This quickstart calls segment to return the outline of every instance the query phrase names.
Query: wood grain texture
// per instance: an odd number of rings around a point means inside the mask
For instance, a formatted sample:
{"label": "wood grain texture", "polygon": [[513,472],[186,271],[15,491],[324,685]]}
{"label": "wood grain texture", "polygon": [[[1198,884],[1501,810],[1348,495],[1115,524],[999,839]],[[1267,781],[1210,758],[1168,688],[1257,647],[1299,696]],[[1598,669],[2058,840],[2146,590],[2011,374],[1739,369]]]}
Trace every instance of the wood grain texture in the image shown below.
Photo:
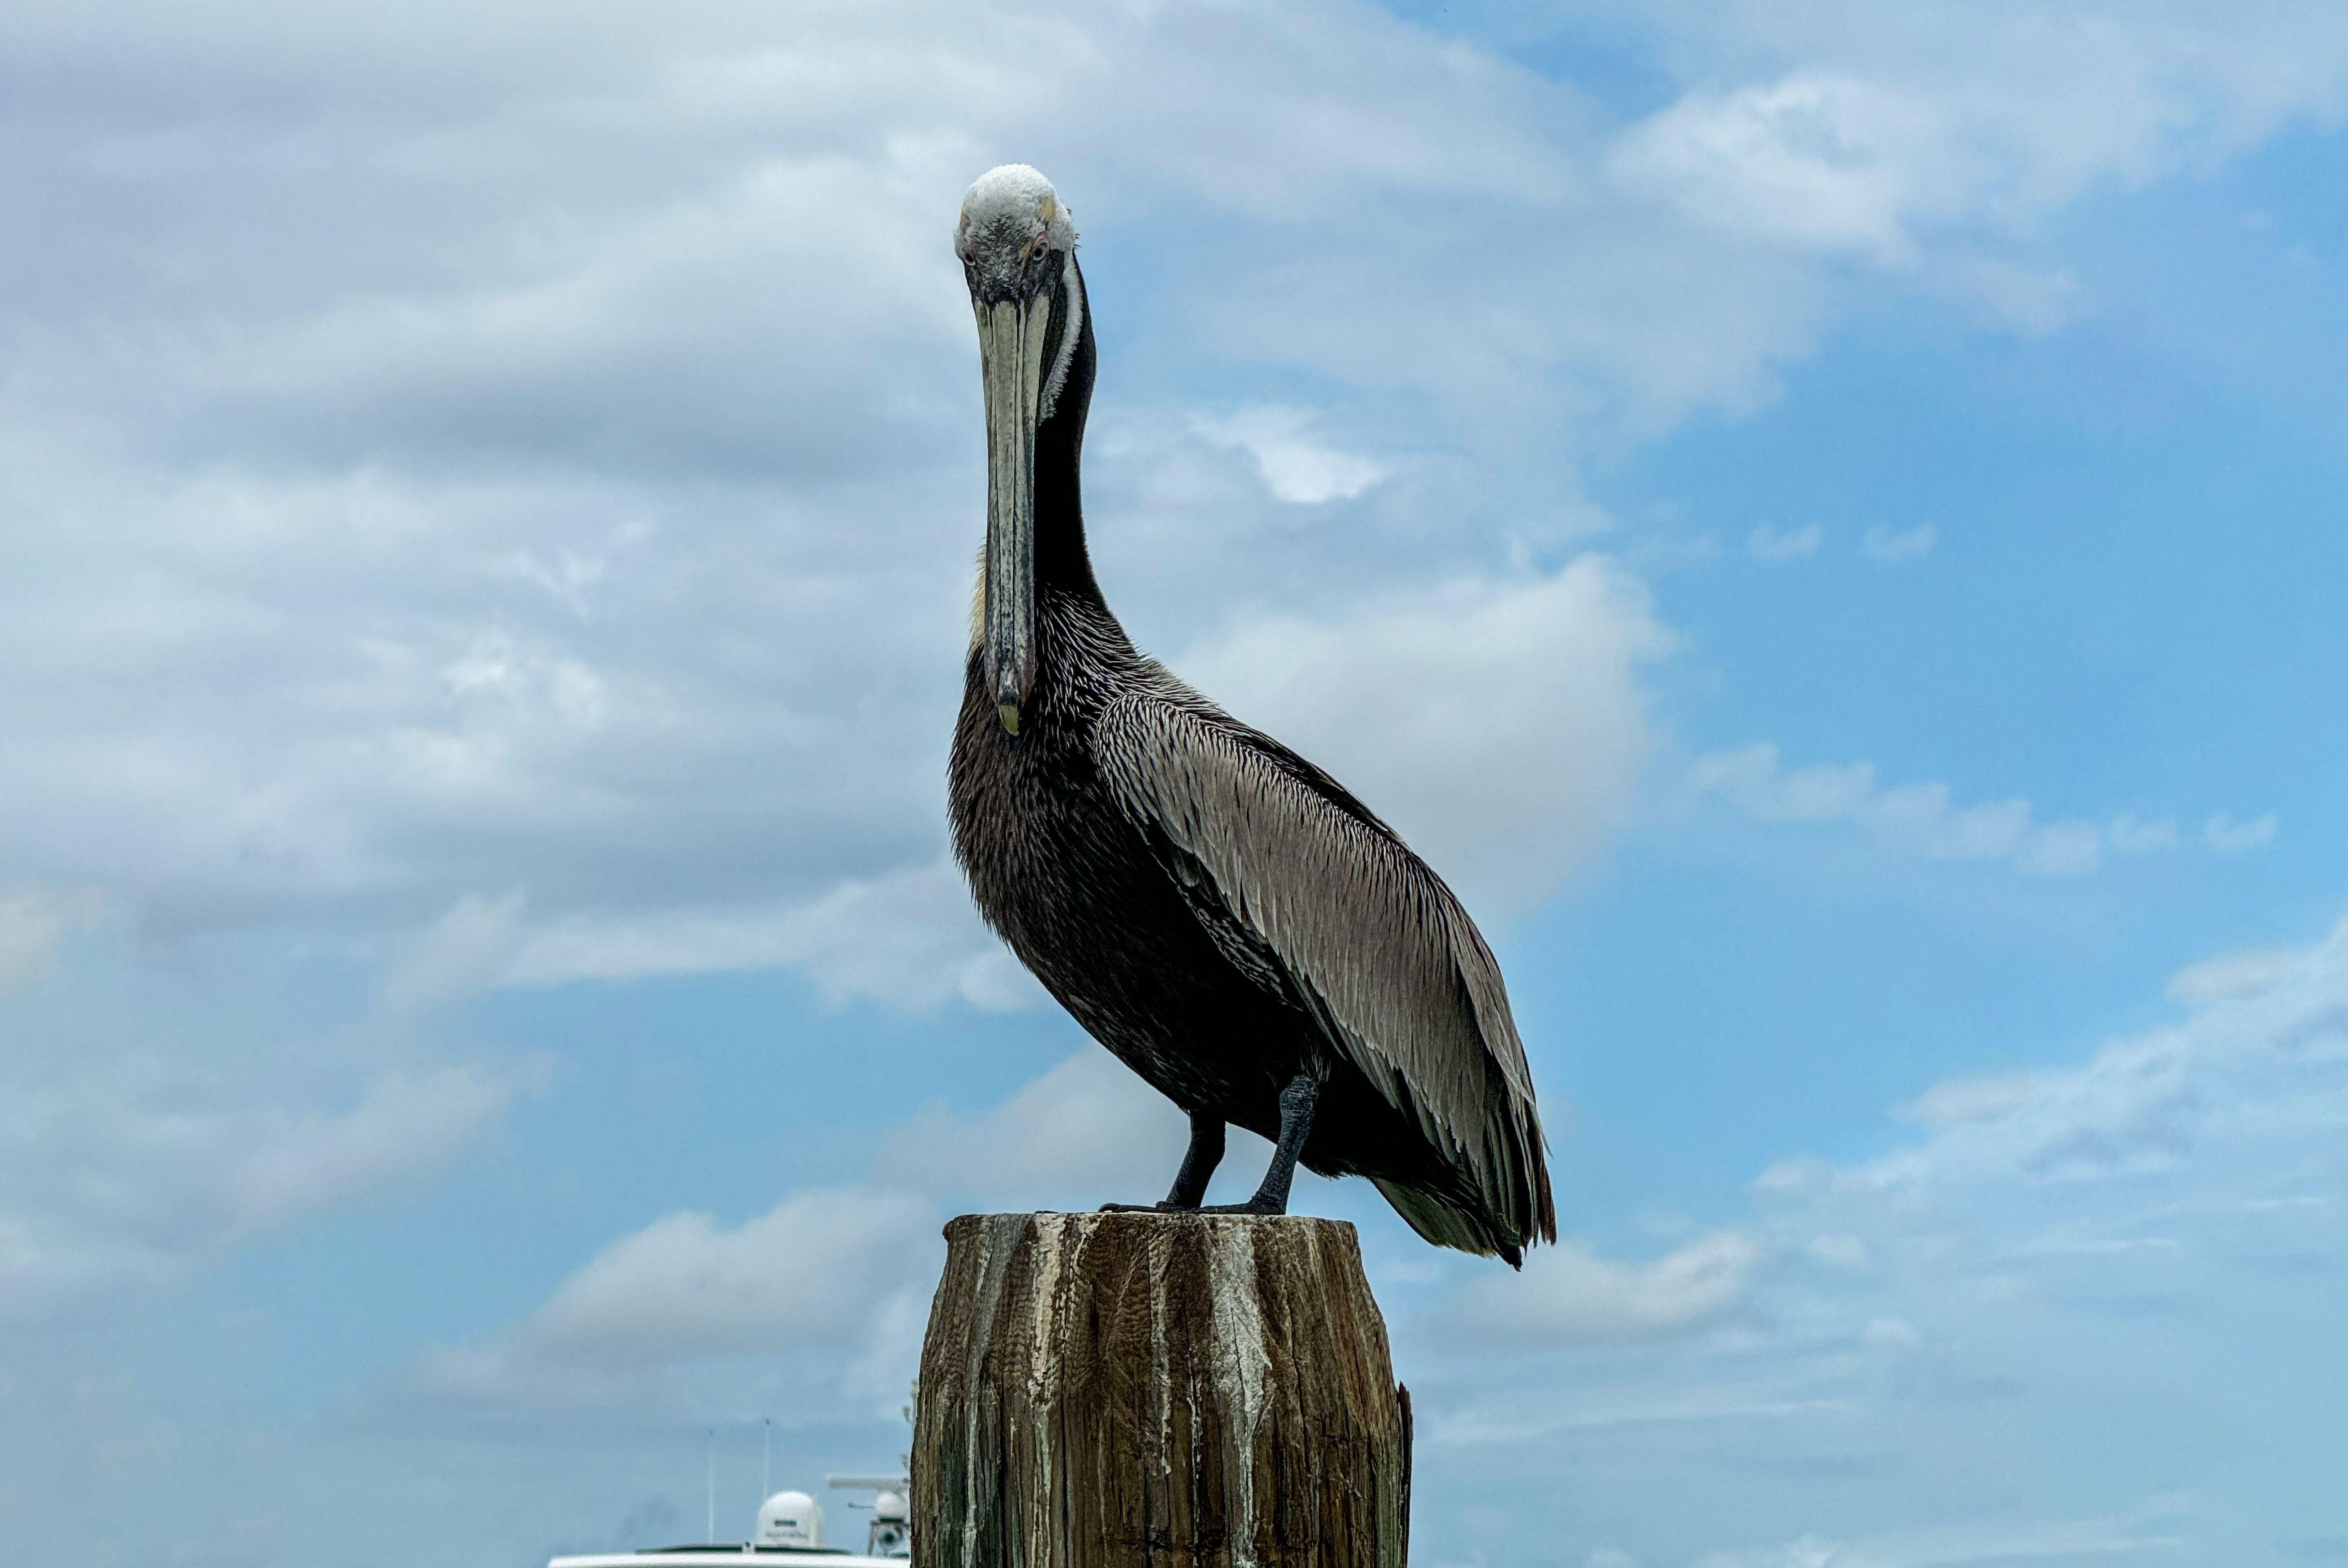
{"label": "wood grain texture", "polygon": [[1383,1320],[1366,1284],[1352,1225],[1313,1218],[1081,1213],[964,1215],[946,1226],[949,1253],[923,1348],[912,1459],[913,1553],[923,1568],[1401,1568],[1406,1560],[1409,1473],[1408,1396],[1395,1384]]}

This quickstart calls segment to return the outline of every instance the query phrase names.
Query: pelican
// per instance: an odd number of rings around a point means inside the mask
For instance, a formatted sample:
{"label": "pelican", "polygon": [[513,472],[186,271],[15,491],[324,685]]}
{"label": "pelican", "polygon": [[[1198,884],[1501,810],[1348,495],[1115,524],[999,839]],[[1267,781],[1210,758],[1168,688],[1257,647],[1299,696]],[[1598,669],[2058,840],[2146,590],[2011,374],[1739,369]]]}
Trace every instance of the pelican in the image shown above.
{"label": "pelican", "polygon": [[[1455,895],[1384,821],[1330,776],[1268,735],[1240,722],[1137,649],[1106,603],[1088,559],[1080,500],[1081,444],[1096,373],[1095,333],[1068,209],[1037,170],[1009,164],[983,175],[964,197],[954,240],[978,323],[986,428],[988,511],[965,681],[950,765],[950,814],[956,853],[984,919],[1069,1013],[1107,1048],[1189,1115],[1189,1146],[1159,1211],[1284,1214],[1295,1168],[1368,1177],[1422,1238],[1519,1265],[1527,1244],[1555,1240],[1555,1217],[1533,1086],[1496,960]],[[1275,1150],[1260,1188],[1246,1202],[1206,1207],[1202,1200],[1234,1123],[1271,1140]]]}

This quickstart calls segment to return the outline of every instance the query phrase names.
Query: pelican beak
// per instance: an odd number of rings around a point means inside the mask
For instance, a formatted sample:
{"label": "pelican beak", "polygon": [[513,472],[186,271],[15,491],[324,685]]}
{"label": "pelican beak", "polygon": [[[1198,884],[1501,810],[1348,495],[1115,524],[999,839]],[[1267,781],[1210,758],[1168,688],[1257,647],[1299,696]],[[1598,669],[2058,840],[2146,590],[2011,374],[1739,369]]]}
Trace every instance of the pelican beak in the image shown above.
{"label": "pelican beak", "polygon": [[1015,736],[1036,676],[1034,461],[1053,292],[1049,287],[994,300],[973,295],[981,346],[988,451],[988,518],[983,614],[985,676],[1005,731]]}

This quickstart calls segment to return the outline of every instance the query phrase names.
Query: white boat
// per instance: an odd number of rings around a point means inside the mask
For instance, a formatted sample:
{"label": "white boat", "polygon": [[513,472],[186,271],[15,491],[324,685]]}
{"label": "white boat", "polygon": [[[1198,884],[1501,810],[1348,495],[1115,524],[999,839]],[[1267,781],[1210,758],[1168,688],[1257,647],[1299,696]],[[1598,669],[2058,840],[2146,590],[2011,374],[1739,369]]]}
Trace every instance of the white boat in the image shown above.
{"label": "white boat", "polygon": [[823,1506],[809,1493],[794,1491],[777,1491],[761,1504],[753,1538],[744,1542],[686,1544],[613,1553],[560,1556],[551,1559],[547,1568],[759,1568],[799,1563],[819,1568],[909,1568],[907,1482],[905,1477],[834,1475],[827,1478],[831,1488],[875,1492],[871,1504],[851,1503],[850,1508],[870,1509],[863,1553],[826,1544]]}

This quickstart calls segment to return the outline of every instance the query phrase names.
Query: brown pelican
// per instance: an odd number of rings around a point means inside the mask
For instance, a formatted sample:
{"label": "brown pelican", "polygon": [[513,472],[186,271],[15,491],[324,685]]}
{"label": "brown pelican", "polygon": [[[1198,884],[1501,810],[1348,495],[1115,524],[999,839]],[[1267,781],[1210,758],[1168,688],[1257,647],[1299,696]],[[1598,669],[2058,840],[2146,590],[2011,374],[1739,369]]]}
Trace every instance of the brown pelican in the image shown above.
{"label": "brown pelican", "polygon": [[1426,1240],[1518,1263],[1526,1244],[1556,1238],[1554,1212],[1532,1083],[1496,961],[1453,893],[1387,826],[1334,779],[1272,738],[1235,719],[1136,649],[1104,602],[1086,553],[1079,492],[1080,447],[1097,367],[1094,333],[1069,211],[1036,170],[1011,164],[984,174],[965,196],[955,237],[980,331],[988,459],[988,521],[965,686],[951,759],[951,814],[956,851],[984,918],[1088,1033],[1189,1115],[1190,1144],[1161,1211],[1198,1211],[1232,1123],[1272,1139],[1276,1149],[1260,1189],[1247,1202],[1205,1212],[1284,1213],[1294,1167],[1367,1176]]}

